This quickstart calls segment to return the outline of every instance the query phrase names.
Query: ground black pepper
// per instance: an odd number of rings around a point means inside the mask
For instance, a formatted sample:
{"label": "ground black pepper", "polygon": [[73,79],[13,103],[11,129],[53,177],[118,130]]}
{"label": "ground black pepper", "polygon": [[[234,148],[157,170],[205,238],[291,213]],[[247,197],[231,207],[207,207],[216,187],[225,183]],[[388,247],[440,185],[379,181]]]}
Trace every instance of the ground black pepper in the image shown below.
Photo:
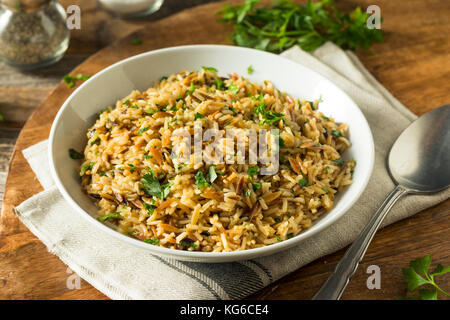
{"label": "ground black pepper", "polygon": [[66,24],[66,17],[65,12],[61,5],[53,0],[16,1],[6,0],[0,0],[0,58],[9,64],[22,69],[30,69],[50,64],[57,61],[62,57],[68,46],[70,34]]}

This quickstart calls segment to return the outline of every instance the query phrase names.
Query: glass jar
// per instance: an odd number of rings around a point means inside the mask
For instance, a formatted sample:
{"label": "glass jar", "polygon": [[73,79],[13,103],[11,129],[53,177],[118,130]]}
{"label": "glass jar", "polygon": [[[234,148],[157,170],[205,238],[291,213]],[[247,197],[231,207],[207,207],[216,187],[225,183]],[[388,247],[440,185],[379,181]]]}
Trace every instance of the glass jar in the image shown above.
{"label": "glass jar", "polygon": [[68,47],[69,43],[70,33],[66,25],[66,15],[62,6],[54,0],[0,0],[0,59],[10,65],[22,70],[27,70],[45,66],[56,62],[61,59]]}

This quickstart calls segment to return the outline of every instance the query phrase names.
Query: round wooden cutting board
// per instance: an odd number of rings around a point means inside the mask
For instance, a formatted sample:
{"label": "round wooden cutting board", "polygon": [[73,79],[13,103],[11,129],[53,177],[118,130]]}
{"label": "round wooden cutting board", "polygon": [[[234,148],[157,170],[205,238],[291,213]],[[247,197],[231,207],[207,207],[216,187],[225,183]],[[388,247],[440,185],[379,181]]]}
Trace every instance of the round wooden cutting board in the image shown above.
{"label": "round wooden cutting board", "polygon": [[[42,105],[34,112],[25,125],[18,139],[10,165],[0,224],[0,299],[107,299],[104,295],[83,281],[80,289],[72,290],[67,288],[66,281],[71,272],[57,257],[47,252],[45,247],[15,216],[13,208],[31,196],[43,190],[23,156],[22,150],[48,137],[52,122],[59,108],[75,88],[69,88],[61,82]],[[374,45],[370,51],[359,52],[358,56],[366,67],[401,101],[417,114],[421,114],[433,108],[449,102],[448,79],[450,72],[450,26],[447,7],[435,1],[424,1],[413,0],[407,4],[399,3],[394,5],[386,0],[382,2],[386,43]],[[450,200],[439,205],[404,221],[399,222],[384,229],[378,233],[358,271],[345,292],[343,299],[393,299],[406,294],[406,286],[402,281],[401,268],[406,266],[410,260],[431,253],[434,259],[444,265],[450,265],[450,243],[448,237],[441,237],[450,227]],[[78,66],[72,73],[91,75],[120,60],[143,52],[160,48],[188,44],[230,44],[227,37],[232,31],[231,26],[216,22],[217,17],[213,13],[220,9],[221,3],[213,3],[190,9],[151,24],[143,29],[101,50]],[[342,255],[341,251],[316,261],[269,286],[250,298],[293,299],[309,299],[324,281]],[[364,270],[371,264],[379,265],[383,273],[382,290],[369,290],[366,285],[367,275]],[[421,24],[430,21],[436,21],[436,16],[442,24],[421,28]],[[134,37],[143,40],[141,45],[132,45]],[[367,0],[357,2],[365,8],[371,2]],[[450,278],[442,283],[443,288],[450,287]],[[412,5],[416,10],[405,10]],[[430,2],[435,6],[426,6]],[[349,8],[355,5],[347,3]]]}

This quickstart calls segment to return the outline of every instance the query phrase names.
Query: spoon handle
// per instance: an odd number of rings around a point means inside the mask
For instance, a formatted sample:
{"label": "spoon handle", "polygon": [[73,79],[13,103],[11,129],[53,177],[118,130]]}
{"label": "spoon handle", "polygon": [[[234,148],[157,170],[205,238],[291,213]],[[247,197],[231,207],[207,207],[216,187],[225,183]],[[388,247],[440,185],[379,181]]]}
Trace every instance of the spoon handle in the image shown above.
{"label": "spoon handle", "polygon": [[344,291],[350,279],[355,272],[359,263],[362,259],[369,245],[380,225],[390,210],[399,198],[408,192],[408,190],[398,184],[395,189],[390,193],[377,211],[371,218],[368,223],[337,265],[334,271],[329,277],[312,299],[315,300],[338,300]]}

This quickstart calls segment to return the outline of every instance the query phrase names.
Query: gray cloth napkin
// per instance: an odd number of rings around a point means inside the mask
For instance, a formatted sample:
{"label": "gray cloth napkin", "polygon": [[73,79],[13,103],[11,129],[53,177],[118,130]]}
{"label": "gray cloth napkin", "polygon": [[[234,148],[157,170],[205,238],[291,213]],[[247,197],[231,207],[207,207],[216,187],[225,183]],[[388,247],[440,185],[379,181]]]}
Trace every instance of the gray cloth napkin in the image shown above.
{"label": "gray cloth napkin", "polygon": [[[343,51],[332,43],[327,43],[312,54],[306,53],[295,46],[281,55],[315,70],[334,82],[354,99],[368,120],[374,136],[376,155],[374,171],[369,184],[357,203],[335,224],[296,247],[274,255],[249,261],[217,264],[206,264],[178,261],[153,255],[142,249],[126,244],[99,230],[79,216],[63,198],[54,185],[49,171],[47,155],[47,140],[26,149],[23,153],[45,190],[27,200],[16,208],[16,213],[24,224],[47,246],[49,251],[56,255],[76,273],[106,295],[114,299],[236,299],[243,298],[310,262],[344,247],[353,241],[386,196],[395,187],[385,168],[385,158],[390,147],[397,137],[416,117],[375,80],[352,53]],[[403,219],[450,197],[450,189],[431,196],[407,196],[398,202],[385,220],[384,225]]]}

